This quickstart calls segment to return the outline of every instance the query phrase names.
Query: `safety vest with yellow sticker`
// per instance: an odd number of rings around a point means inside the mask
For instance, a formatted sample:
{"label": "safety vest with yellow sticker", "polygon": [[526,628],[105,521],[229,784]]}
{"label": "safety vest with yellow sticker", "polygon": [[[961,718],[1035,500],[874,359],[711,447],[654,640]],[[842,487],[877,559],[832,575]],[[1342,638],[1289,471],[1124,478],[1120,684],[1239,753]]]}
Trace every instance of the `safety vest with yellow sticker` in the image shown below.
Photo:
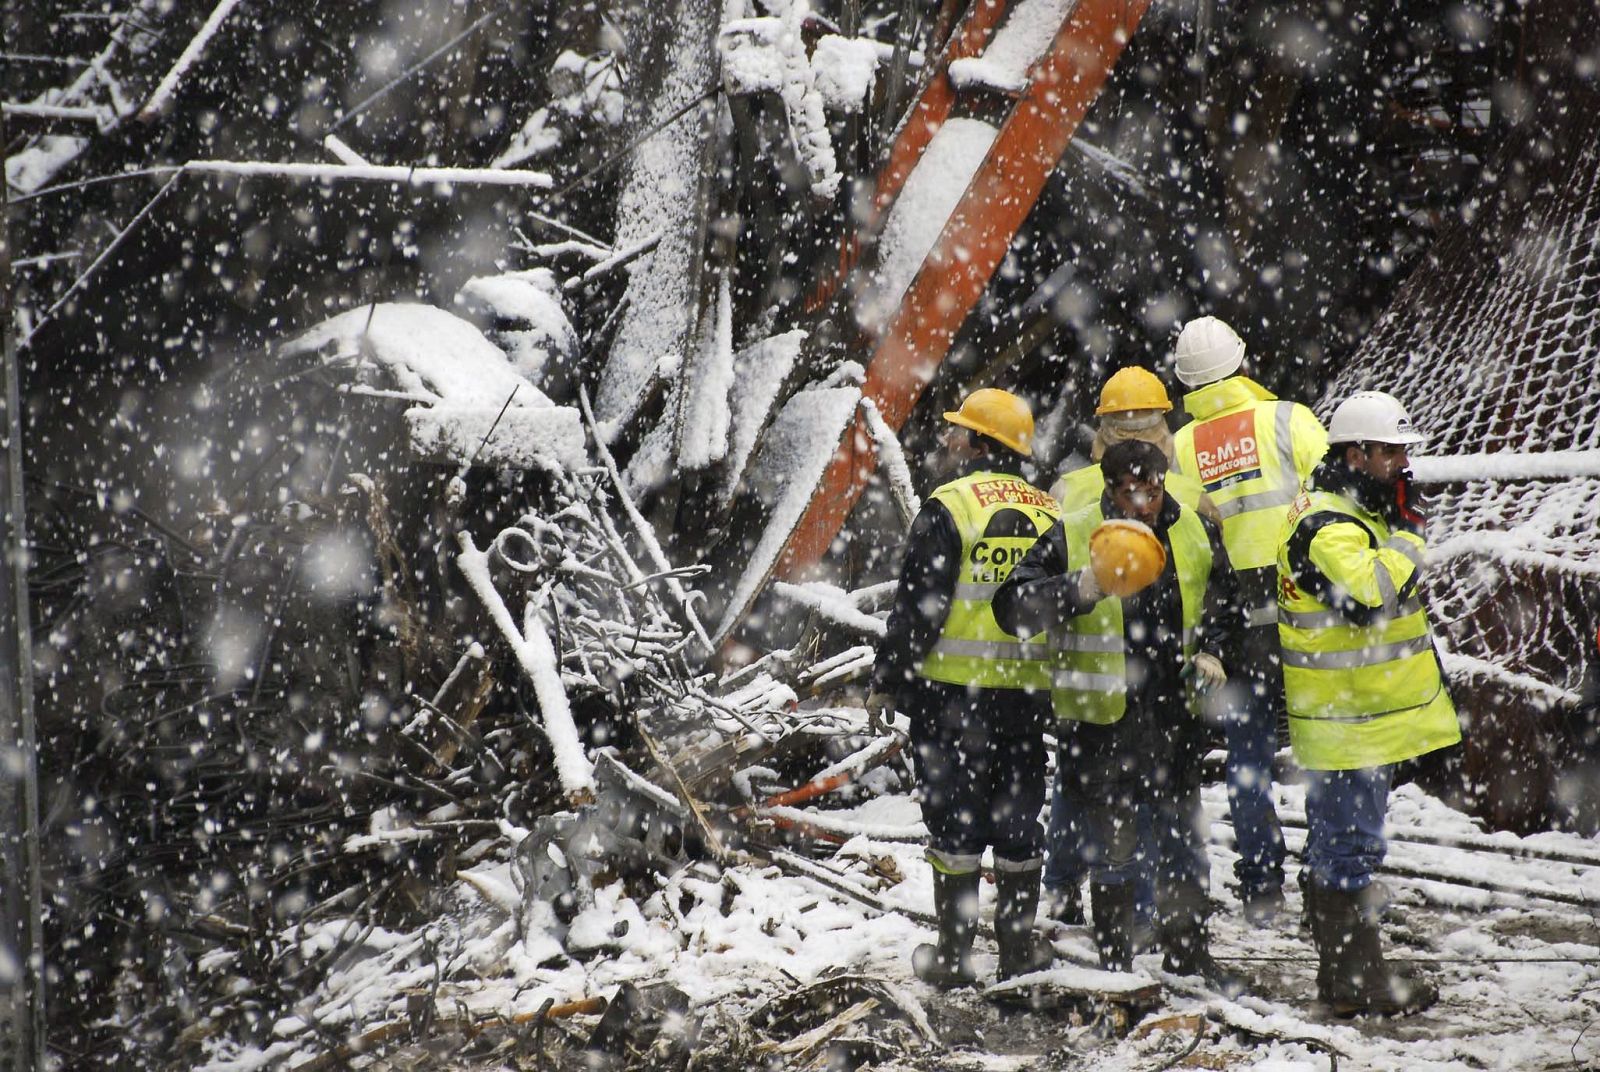
{"label": "safety vest with yellow sticker", "polygon": [[[1090,612],[1070,619],[1063,628],[1052,630],[1049,638],[1056,655],[1052,686],[1052,706],[1058,719],[1109,725],[1121,720],[1126,712],[1127,690],[1126,646],[1122,599],[1106,595]],[[1213,560],[1211,542],[1197,514],[1185,507],[1167,532],[1180,593],[1183,654],[1187,660],[1194,652]],[[1104,521],[1099,502],[1062,516],[1069,572],[1088,567],[1090,534]],[[1190,692],[1190,708],[1198,714],[1198,697]]]}
{"label": "safety vest with yellow sticker", "polygon": [[[1385,521],[1341,495],[1314,490],[1298,496],[1290,508],[1278,557],[1278,626],[1292,750],[1298,763],[1306,769],[1337,770],[1377,767],[1417,756],[1459,742],[1461,732],[1434,647],[1425,609],[1409,581],[1421,567],[1424,544],[1419,536],[1391,531]],[[1313,527],[1307,556],[1332,588],[1372,611],[1361,624],[1311,594],[1311,580],[1296,576],[1290,560],[1290,541],[1299,528]]]}
{"label": "safety vest with yellow sticker", "polygon": [[1022,640],[1000,629],[991,609],[991,598],[1034,543],[1053,526],[1060,513],[1056,501],[1021,478],[1003,473],[979,472],[942,485],[930,496],[948,510],[961,537],[961,564],[952,600],[939,638],[918,667],[918,675],[929,680],[972,687],[1044,690],[1050,687],[1050,653],[1044,637]]}

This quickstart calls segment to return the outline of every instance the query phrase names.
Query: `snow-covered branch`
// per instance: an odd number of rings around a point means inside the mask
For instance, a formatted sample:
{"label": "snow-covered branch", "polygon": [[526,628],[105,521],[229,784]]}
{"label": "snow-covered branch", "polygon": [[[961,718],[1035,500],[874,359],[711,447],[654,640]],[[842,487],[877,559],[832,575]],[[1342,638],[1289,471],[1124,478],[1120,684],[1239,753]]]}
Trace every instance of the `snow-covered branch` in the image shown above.
{"label": "snow-covered branch", "polygon": [[159,172],[207,175],[254,177],[260,176],[329,181],[378,181],[410,186],[436,184],[492,185],[549,189],[554,183],[547,173],[509,169],[399,166],[209,160],[194,160],[181,165],[155,169]]}
{"label": "snow-covered branch", "polygon": [[150,122],[157,118],[169,108],[176,88],[189,69],[205,50],[223,22],[241,0],[220,0],[214,10],[151,95],[136,117],[143,122]]}
{"label": "snow-covered branch", "polygon": [[542,727],[551,746],[562,788],[571,796],[594,790],[594,767],[584,752],[561,679],[559,664],[550,638],[538,616],[537,608],[531,601],[526,610],[524,624],[520,629],[493,583],[487,553],[477,549],[469,533],[463,532],[458,535],[461,551],[457,561],[462,573],[508,643],[520,666],[533,686],[539,704]]}

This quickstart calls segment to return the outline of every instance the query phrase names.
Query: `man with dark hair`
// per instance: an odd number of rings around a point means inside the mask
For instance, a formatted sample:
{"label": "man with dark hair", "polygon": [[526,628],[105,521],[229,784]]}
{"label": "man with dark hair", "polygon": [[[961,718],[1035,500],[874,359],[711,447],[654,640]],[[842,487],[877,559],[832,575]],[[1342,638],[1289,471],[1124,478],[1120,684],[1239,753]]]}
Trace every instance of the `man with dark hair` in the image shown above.
{"label": "man with dark hair", "polygon": [[945,418],[953,425],[945,441],[946,460],[962,475],[935,490],[912,523],[884,642],[879,647],[866,707],[879,720],[892,708],[907,714],[928,844],[939,930],[937,945],[919,945],[912,958],[917,977],[944,989],[974,982],[970,951],[977,926],[981,855],[992,846],[996,879],[995,925],[1001,981],[1049,964],[1050,950],[1032,938],[1043,858],[1043,830],[1038,820],[1045,794],[1044,730],[1048,719],[1049,654],[1043,643],[1029,643],[999,629],[989,600],[1018,560],[1059,515],[1054,499],[1025,480],[1022,469],[1030,456],[1034,422],[1028,404],[1011,393],[992,388],[977,390]]}
{"label": "man with dark hair", "polygon": [[992,608],[1000,626],[1022,637],[1047,630],[1055,658],[1051,694],[1058,725],[1059,761],[1074,809],[1094,837],[1090,903],[1094,935],[1104,968],[1122,971],[1131,969],[1137,808],[1142,802],[1151,812],[1156,843],[1156,927],[1167,971],[1200,975],[1222,990],[1236,994],[1240,985],[1210,956],[1206,924],[1208,871],[1199,794],[1199,765],[1207,746],[1201,708],[1226,682],[1222,656],[1235,650],[1240,626],[1235,579],[1217,527],[1163,492],[1168,460],[1156,445],[1131,439],[1109,448],[1102,459],[1104,491],[1098,502],[1064,515],[1021,561],[995,595]]}

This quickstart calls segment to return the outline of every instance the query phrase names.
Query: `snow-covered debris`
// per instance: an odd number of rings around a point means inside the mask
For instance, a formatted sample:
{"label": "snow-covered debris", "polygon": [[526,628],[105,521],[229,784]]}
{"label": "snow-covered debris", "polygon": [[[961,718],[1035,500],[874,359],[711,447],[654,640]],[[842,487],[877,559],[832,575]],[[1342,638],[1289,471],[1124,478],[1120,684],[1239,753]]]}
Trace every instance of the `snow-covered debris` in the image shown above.
{"label": "snow-covered debris", "polygon": [[889,211],[877,247],[878,262],[870,290],[857,305],[856,318],[868,330],[876,331],[885,325],[939,237],[972,178],[982,164],[999,131],[983,120],[955,117],[944,121]]}
{"label": "snow-covered debris", "polygon": [[[813,193],[819,198],[832,199],[842,181],[827,125],[825,91],[819,87],[819,75],[806,51],[802,30],[811,6],[807,0],[775,0],[767,6],[776,13],[771,17],[730,19],[722,28],[718,40],[727,92],[732,95],[772,91],[782,98],[795,152],[807,173]],[[855,60],[833,48],[826,67],[829,85],[851,93],[849,64]],[[847,83],[841,87],[835,78],[843,78]]]}
{"label": "snow-covered debris", "polygon": [[491,163],[494,168],[511,168],[547,155],[566,142],[573,122],[584,121],[604,127],[620,127],[626,115],[626,98],[623,92],[623,76],[616,55],[610,51],[587,56],[565,49],[553,61],[548,79],[553,96],[551,103],[535,110],[522,124]]}
{"label": "snow-covered debris", "polygon": [[[30,103],[61,108],[91,106],[104,118],[99,121],[102,135],[113,129],[138,107],[124,90],[118,71],[128,58],[148,52],[153,41],[147,27],[160,24],[166,8],[162,0],[139,0],[118,16],[104,47],[77,69],[72,81],[63,87],[47,90]],[[6,181],[14,192],[28,194],[42,188],[71,163],[90,145],[92,139],[50,134],[33,139],[22,148],[8,153],[5,161]],[[103,93],[105,104],[94,102]]]}
{"label": "snow-covered debris", "polygon": [[625,117],[626,109],[622,75],[616,55],[610,51],[587,56],[570,50],[563,50],[552,63],[549,79],[550,88],[556,96],[551,106],[572,117],[589,117],[611,126],[621,125]]}
{"label": "snow-covered debris", "polygon": [[765,584],[791,532],[802,517],[816,487],[838,447],[841,437],[851,425],[861,396],[858,387],[833,387],[799,392],[786,405],[769,430],[748,482],[769,509],[767,526],[733,592],[715,640],[725,639],[743,618],[744,612]]}
{"label": "snow-covered debris", "polygon": [[[318,354],[326,364],[348,374],[350,381],[378,392],[397,392],[423,403],[404,412],[405,427],[414,452],[425,460],[457,465],[473,462],[522,469],[578,465],[585,460],[585,440],[579,413],[570,407],[557,407],[513,365],[506,353],[486,339],[472,324],[450,313],[427,305],[382,303],[349,310],[306,332],[279,349],[281,359]],[[501,300],[507,309],[539,317],[527,331],[535,338],[560,340],[562,326],[571,331],[559,307],[530,280],[476,279],[467,289],[487,300]]]}
{"label": "snow-covered debris", "polygon": [[490,166],[498,168],[513,168],[546,155],[561,145],[563,140],[561,131],[552,125],[550,109],[545,106],[534,111],[523,124],[512,136],[505,149],[493,158]]}
{"label": "snow-covered debris", "polygon": [[888,480],[891,496],[907,528],[921,509],[921,500],[915,488],[898,436],[883,417],[881,411],[872,399],[863,397],[861,409],[868,429],[877,450],[884,474]]}
{"label": "snow-covered debris", "polygon": [[1590,477],[1600,478],[1600,449],[1554,450],[1527,453],[1515,452],[1478,453],[1444,456],[1411,456],[1410,466],[1415,480],[1426,483],[1446,483],[1479,480],[1491,481],[1544,480]]}
{"label": "snow-covered debris", "polygon": [[393,388],[459,405],[501,407],[516,393],[515,406],[551,406],[549,399],[513,368],[506,354],[486,339],[474,325],[447,311],[426,305],[405,303],[379,303],[357,307],[330,318],[283,345],[278,352],[283,359],[318,354],[329,366],[351,366],[355,381],[382,389]]}
{"label": "snow-covered debris", "polygon": [[754,343],[740,350],[734,357],[735,376],[730,397],[731,423],[725,469],[727,475],[721,493],[723,503],[732,496],[762,429],[766,424],[783,383],[797,362],[807,334],[803,329],[795,329]]}
{"label": "snow-covered debris", "polygon": [[20,194],[27,194],[41,188],[80,154],[89,145],[89,139],[67,135],[46,135],[24,149],[7,157],[5,163],[7,185]]}
{"label": "snow-covered debris", "polygon": [[611,442],[635,416],[662,361],[682,363],[692,346],[701,306],[704,224],[712,130],[705,104],[695,105],[712,84],[713,42],[717,25],[717,4],[700,2],[680,4],[671,28],[663,32],[667,69],[641,110],[639,131],[655,131],[631,153],[628,175],[618,204],[614,248],[627,249],[656,235],[663,236],[655,251],[629,263],[624,310],[594,397],[594,410],[601,436]]}
{"label": "snow-covered debris", "polygon": [[848,593],[837,587],[820,581],[797,584],[777,581],[772,588],[775,594],[816,613],[826,620],[868,637],[880,640],[886,635],[885,621],[863,612],[852,602]]}
{"label": "snow-covered debris", "polygon": [[1075,5],[1076,0],[1023,0],[1014,7],[981,56],[958,59],[949,65],[949,76],[957,87],[982,86],[1009,92],[1020,92],[1026,87],[1028,74],[1033,65],[1049,48],[1067,15]]}
{"label": "snow-covered debris", "polygon": [[722,26],[718,39],[724,90],[731,96],[737,96],[780,91],[784,78],[784,57],[775,45],[782,32],[782,21],[774,16],[730,19]]}
{"label": "snow-covered debris", "polygon": [[456,295],[455,303],[475,316],[491,320],[490,336],[505,352],[516,371],[537,385],[552,366],[569,367],[577,360],[580,346],[578,336],[561,301],[561,287],[549,269],[538,268],[492,276],[476,277],[468,281]]}
{"label": "snow-covered debris", "polygon": [[561,785],[569,795],[593,790],[594,769],[582,746],[562,681],[559,661],[535,601],[529,600],[520,628],[492,582],[487,553],[477,549],[468,533],[460,533],[459,568],[510,646],[522,670],[533,685],[539,706],[540,724],[552,748]]}
{"label": "snow-covered debris", "polygon": [[[732,20],[724,24],[719,40],[725,90],[731,95],[782,93],[796,57],[784,45],[785,20],[769,16]],[[887,64],[894,53],[892,45],[866,38],[826,34],[818,39],[808,60],[813,85],[827,110],[852,114],[862,111],[868,102],[879,67]],[[921,60],[919,55],[911,57],[912,67]]]}
{"label": "snow-covered debris", "polygon": [[580,466],[587,460],[585,438],[580,415],[574,407],[507,407],[502,414],[495,408],[469,406],[439,405],[409,409],[404,416],[409,446],[420,459],[460,465],[468,462],[492,468],[525,469]]}
{"label": "snow-covered debris", "polygon": [[678,461],[681,469],[689,471],[701,470],[723,459],[727,455],[731,415],[729,402],[735,370],[730,276],[724,272],[718,280],[717,297],[704,330],[697,360],[691,365],[680,389],[684,397],[680,415]]}
{"label": "snow-covered debris", "polygon": [[[817,41],[810,60],[815,74],[815,86],[829,109],[847,113],[857,113],[864,110],[869,100],[879,67],[888,63],[893,55],[893,46],[867,38],[851,38],[828,33]],[[911,59],[911,66],[916,66],[919,56]]]}

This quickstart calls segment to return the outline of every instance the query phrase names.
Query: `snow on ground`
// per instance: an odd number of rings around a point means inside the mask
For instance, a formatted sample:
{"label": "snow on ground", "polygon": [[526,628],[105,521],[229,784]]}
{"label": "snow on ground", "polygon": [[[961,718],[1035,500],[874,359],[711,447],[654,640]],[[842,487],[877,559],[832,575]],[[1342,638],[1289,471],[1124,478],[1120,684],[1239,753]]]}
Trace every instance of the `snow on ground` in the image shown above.
{"label": "snow on ground", "polygon": [[[1271,930],[1252,930],[1243,922],[1231,883],[1233,862],[1223,786],[1203,791],[1211,826],[1214,951],[1253,981],[1252,994],[1231,1002],[1161,973],[1158,954],[1139,957],[1135,977],[1107,980],[1082,967],[1093,948],[1085,928],[1053,927],[1060,960],[1049,978],[1068,985],[1163,983],[1164,1001],[1125,1037],[1110,1037],[1094,1019],[1057,1010],[1004,1011],[975,991],[941,994],[915,980],[909,951],[933,933],[910,914],[876,911],[812,881],[757,862],[718,869],[704,862],[681,869],[640,902],[627,898],[620,883],[602,887],[566,933],[567,949],[585,948],[587,962],[566,957],[547,904],[523,905],[502,848],[457,877],[446,913],[414,935],[376,931],[305,1009],[327,1024],[367,1025],[406,1016],[407,988],[439,986],[438,1002],[482,1016],[532,1013],[545,1001],[611,995],[620,984],[670,983],[685,992],[708,1022],[737,1021],[767,1000],[842,969],[879,979],[922,1007],[940,1041],[885,1068],[1092,1068],[1105,1072],[1147,1072],[1175,1058],[1205,1028],[1189,1067],[1311,1072],[1329,1068],[1332,1050],[1340,1070],[1458,1071],[1600,1068],[1600,869],[1565,860],[1600,860],[1600,843],[1571,834],[1483,835],[1474,821],[1410,785],[1397,789],[1391,805],[1391,863],[1457,878],[1451,882],[1389,875],[1388,953],[1423,964],[1441,986],[1441,1003],[1424,1014],[1386,1021],[1328,1022],[1313,1007],[1315,957],[1297,919],[1302,904],[1292,873],[1287,892],[1291,911]],[[853,790],[801,811],[853,835],[825,862],[847,881],[923,918],[931,908],[931,879],[919,846],[901,839],[921,834],[916,803],[901,792],[871,798]],[[278,1024],[271,1046],[218,1048],[207,1070],[257,1067],[271,1057],[291,1069],[320,1051],[321,1041],[296,1019]],[[1276,791],[1292,850],[1302,841],[1303,792],[1281,785]],[[338,921],[299,936],[310,953],[335,939]],[[978,970],[993,975],[993,945],[980,938]],[[993,914],[993,887],[982,889],[982,915]],[[1415,843],[1425,840],[1470,843],[1474,850]]]}

